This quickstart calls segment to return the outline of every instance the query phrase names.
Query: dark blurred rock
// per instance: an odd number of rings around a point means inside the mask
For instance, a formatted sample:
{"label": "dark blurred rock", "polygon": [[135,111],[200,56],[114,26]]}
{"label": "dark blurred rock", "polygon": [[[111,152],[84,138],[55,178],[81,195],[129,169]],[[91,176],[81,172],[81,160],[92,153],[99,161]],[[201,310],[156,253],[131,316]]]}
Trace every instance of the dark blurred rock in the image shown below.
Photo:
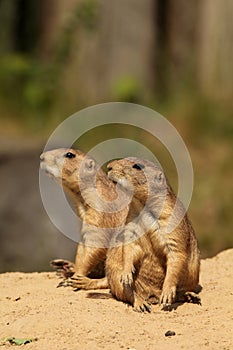
{"label": "dark blurred rock", "polygon": [[12,141],[11,147],[1,147],[0,156],[0,178],[1,190],[0,213],[0,272],[9,271],[33,271],[50,270],[49,261],[55,258],[60,257],[73,260],[75,253],[76,243],[70,240],[58,231],[50,221],[45,211],[40,197],[39,186],[39,156],[42,151],[39,147],[24,147],[19,144],[15,146]]}
{"label": "dark blurred rock", "polygon": [[168,330],[165,334],[166,337],[175,336],[176,334],[174,331]]}

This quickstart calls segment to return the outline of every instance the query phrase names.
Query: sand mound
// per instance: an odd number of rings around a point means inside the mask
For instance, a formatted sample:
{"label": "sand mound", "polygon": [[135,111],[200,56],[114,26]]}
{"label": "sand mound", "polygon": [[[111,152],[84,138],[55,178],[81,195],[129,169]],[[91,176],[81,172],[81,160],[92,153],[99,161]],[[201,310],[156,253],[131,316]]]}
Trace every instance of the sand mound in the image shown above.
{"label": "sand mound", "polygon": [[[61,350],[80,349],[105,349],[109,350],[130,349],[142,350],[165,349],[223,349],[228,350],[233,349],[233,249],[219,253],[215,258],[202,260],[201,269],[201,283],[203,289],[200,295],[202,300],[202,306],[191,304],[182,304],[170,312],[162,311],[158,305],[153,306],[151,314],[144,314],[136,313],[128,306],[111,298],[108,290],[89,292],[82,291],[74,292],[69,288],[56,288],[59,280],[54,273],[5,273],[0,275],[1,288],[0,293],[0,339],[10,337],[29,338],[38,339],[31,343],[23,346],[27,349],[37,349],[44,350],[57,349]],[[169,337],[165,337],[165,333],[169,330],[174,331],[176,335]],[[7,349],[13,345],[5,344],[0,349]]]}

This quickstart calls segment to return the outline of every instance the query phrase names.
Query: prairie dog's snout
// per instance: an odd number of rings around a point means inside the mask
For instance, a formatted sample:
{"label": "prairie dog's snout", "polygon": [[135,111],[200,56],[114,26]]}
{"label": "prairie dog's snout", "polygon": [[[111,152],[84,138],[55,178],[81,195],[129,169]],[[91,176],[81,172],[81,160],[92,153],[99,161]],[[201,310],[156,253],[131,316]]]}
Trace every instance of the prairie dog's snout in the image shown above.
{"label": "prairie dog's snout", "polygon": [[40,156],[40,167],[41,169],[46,171],[47,174],[52,176],[56,178],[61,178],[61,176],[64,166],[68,166],[68,164],[65,164],[65,161],[69,161],[73,160],[76,156],[76,154],[70,150],[64,149],[56,149],[58,150],[53,150],[45,152],[43,152]]}
{"label": "prairie dog's snout", "polygon": [[48,152],[45,152],[41,154],[40,157],[40,168],[44,170],[46,170],[46,166],[48,159],[46,158],[48,158],[46,153]]}
{"label": "prairie dog's snout", "polygon": [[53,151],[46,151],[48,152],[43,152],[40,156],[40,164],[44,164],[43,163],[47,164],[51,164],[55,162],[55,159],[56,157]]}

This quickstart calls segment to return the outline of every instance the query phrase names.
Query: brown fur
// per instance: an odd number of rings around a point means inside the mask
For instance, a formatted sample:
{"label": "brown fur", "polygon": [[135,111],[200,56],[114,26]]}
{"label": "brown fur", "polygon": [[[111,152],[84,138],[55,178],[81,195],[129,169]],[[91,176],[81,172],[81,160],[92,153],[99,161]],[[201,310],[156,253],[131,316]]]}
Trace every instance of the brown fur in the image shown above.
{"label": "brown fur", "polygon": [[[63,275],[66,277],[70,276],[74,273],[81,276],[104,277],[104,267],[110,236],[107,232],[104,234],[98,232],[98,228],[104,228],[121,227],[124,225],[128,209],[127,207],[116,213],[107,213],[102,209],[101,204],[102,200],[110,203],[117,198],[117,194],[115,190],[115,186],[112,181],[108,179],[107,175],[99,168],[95,161],[78,150],[68,149],[57,149],[43,153],[40,158],[41,160],[41,168],[45,170],[48,175],[56,180],[61,185],[71,198],[76,208],[77,214],[82,221],[81,242],[78,244],[75,264],[59,259],[52,262],[52,265],[58,270],[63,271]],[[96,177],[95,188],[93,188],[92,179],[96,172]],[[106,279],[102,279],[103,288],[108,286]],[[66,156],[68,153],[72,153],[71,157]],[[95,194],[94,189],[96,189],[99,197]],[[82,192],[80,189],[80,182],[82,186]]]}
{"label": "brown fur", "polygon": [[[145,235],[131,243],[127,243],[126,247],[125,245],[110,248],[107,255],[106,266],[106,274],[112,294],[119,300],[123,301],[132,305],[135,311],[142,312],[146,311],[150,312],[151,297],[153,299],[153,303],[158,303],[160,297],[165,274],[164,268],[158,258],[154,253],[150,242]],[[129,267],[130,273],[126,273]]]}
{"label": "brown fur", "polygon": [[[112,162],[108,165],[109,177],[128,191],[133,190],[134,192],[124,233],[125,244],[121,247],[109,249],[106,265],[106,272],[112,292],[118,298],[134,304],[134,294],[147,298],[152,294],[160,297],[160,303],[164,305],[170,305],[177,299],[178,295],[182,295],[188,292],[193,292],[197,290],[199,278],[200,258],[194,231],[181,202],[178,200],[178,212],[176,212],[176,220],[182,213],[184,216],[180,223],[169,233],[165,232],[169,225],[169,220],[176,201],[176,197],[160,168],[148,161],[134,158],[130,158]],[[137,282],[142,273],[147,281],[145,289],[140,294],[140,287]],[[138,267],[143,260],[146,267],[142,272]],[[138,216],[135,223],[129,221]]]}

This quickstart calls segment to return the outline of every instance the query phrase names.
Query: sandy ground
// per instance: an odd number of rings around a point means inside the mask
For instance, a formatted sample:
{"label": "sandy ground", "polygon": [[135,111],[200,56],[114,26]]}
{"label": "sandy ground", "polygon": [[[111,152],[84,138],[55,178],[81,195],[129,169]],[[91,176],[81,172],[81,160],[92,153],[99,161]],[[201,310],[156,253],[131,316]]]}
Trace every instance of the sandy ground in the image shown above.
{"label": "sandy ground", "polygon": [[[158,305],[153,305],[151,314],[142,314],[134,312],[132,308],[111,298],[108,290],[88,292],[82,291],[74,292],[69,288],[56,288],[58,279],[55,273],[6,273],[0,275],[0,339],[12,336],[23,338],[37,338],[32,343],[20,346],[26,349],[49,349],[69,350],[74,349],[105,349],[109,350],[126,349],[136,350],[155,349],[233,349],[233,249],[225,251],[210,259],[203,260],[201,267],[201,283],[203,287],[201,294],[202,306],[191,304],[181,304],[171,311],[162,311]],[[175,335],[170,337],[164,337],[167,330],[175,331]],[[1,342],[1,349],[9,349],[12,345],[5,345]]]}

